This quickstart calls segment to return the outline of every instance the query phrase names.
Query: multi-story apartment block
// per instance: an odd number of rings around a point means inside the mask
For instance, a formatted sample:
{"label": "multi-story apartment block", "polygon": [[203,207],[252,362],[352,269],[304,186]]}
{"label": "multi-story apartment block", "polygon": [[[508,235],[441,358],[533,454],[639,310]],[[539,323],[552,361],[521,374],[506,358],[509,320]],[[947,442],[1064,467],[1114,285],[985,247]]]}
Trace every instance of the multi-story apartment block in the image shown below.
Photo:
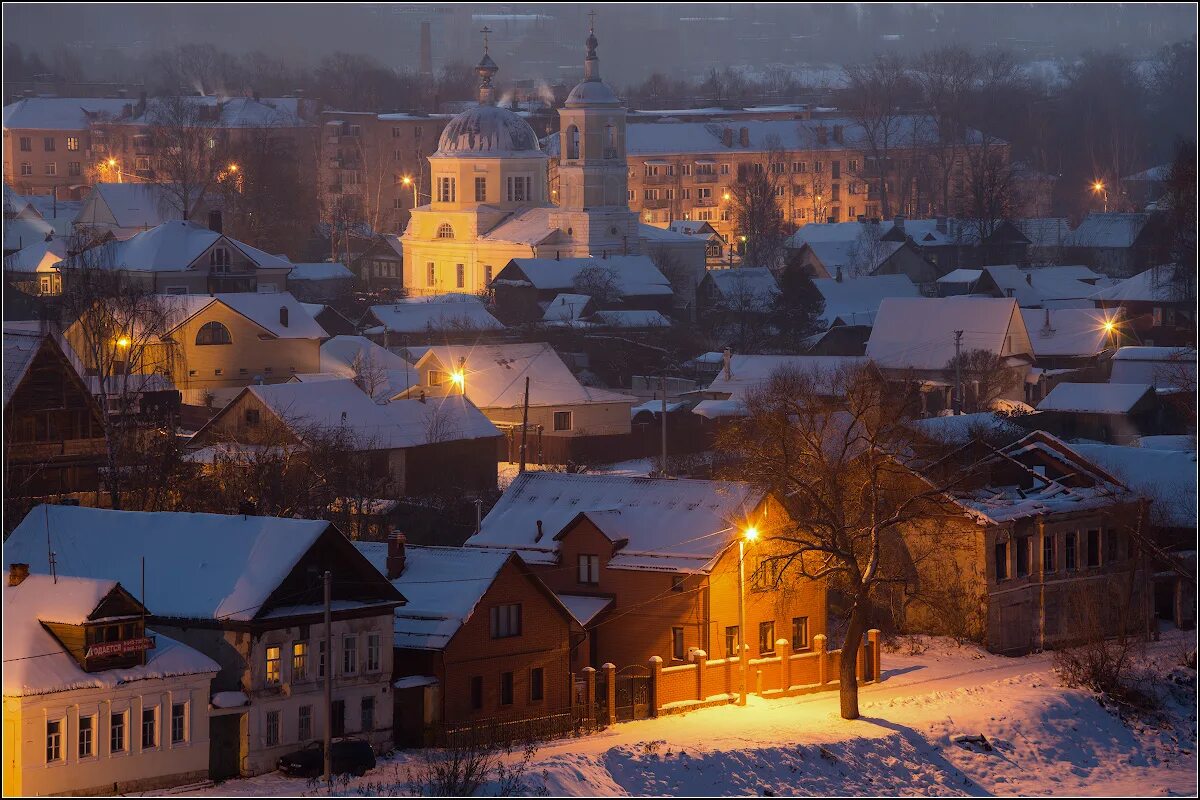
{"label": "multi-story apartment block", "polygon": [[[628,203],[643,222],[664,227],[674,220],[709,222],[726,241],[733,241],[736,228],[736,187],[748,174],[765,172],[770,177],[788,223],[799,226],[812,222],[833,222],[902,214],[921,217],[947,213],[938,202],[941,180],[932,128],[924,116],[905,116],[893,121],[894,130],[888,150],[872,146],[864,127],[844,117],[807,118],[801,113],[794,119],[719,119],[684,122],[676,118],[642,122],[632,119],[626,134],[628,158]],[[952,196],[960,195],[966,184],[967,159],[961,156],[952,163],[948,185]],[[560,139],[551,136],[543,143],[551,157],[551,189],[558,187],[557,152]],[[981,135],[971,130],[964,147],[979,146]],[[991,144],[1004,159],[1008,157],[1006,144]],[[888,198],[887,209],[882,201],[885,188]],[[962,209],[955,207],[948,212],[961,214]]]}

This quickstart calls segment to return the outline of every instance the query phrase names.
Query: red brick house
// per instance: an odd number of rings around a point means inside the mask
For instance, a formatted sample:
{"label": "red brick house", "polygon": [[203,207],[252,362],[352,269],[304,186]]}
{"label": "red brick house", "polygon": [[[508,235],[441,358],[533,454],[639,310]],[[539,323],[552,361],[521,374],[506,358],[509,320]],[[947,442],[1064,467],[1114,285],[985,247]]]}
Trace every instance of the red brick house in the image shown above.
{"label": "red brick house", "polygon": [[403,534],[393,533],[387,543],[357,542],[358,549],[397,587],[402,587],[409,604],[396,610],[394,634],[394,694],[397,744],[410,746],[430,742],[434,729],[565,714],[571,707],[571,681],[569,655],[574,620],[566,608],[515,552],[456,547],[407,546]]}

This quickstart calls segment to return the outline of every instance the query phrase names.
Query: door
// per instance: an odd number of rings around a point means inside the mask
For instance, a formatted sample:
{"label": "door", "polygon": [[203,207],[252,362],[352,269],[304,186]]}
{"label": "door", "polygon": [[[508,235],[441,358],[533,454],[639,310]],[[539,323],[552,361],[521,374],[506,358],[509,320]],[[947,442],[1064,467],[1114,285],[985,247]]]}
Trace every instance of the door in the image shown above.
{"label": "door", "polygon": [[616,716],[619,721],[643,719],[650,717],[650,685],[651,677],[648,668],[637,665],[631,665],[618,672],[615,677],[615,694]]}
{"label": "door", "polygon": [[209,767],[210,777],[214,780],[221,780],[241,776],[241,761],[242,731],[245,714],[225,714],[210,717],[210,742]]}
{"label": "door", "polygon": [[342,737],[345,733],[345,700],[334,700],[332,704],[331,719],[332,737]]}

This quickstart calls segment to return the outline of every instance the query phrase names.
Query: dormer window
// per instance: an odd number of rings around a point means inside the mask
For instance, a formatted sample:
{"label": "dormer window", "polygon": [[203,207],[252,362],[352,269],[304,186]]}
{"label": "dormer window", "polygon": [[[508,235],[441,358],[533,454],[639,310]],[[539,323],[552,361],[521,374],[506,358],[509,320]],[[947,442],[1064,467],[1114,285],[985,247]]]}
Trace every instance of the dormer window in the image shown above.
{"label": "dormer window", "polygon": [[230,267],[230,254],[228,248],[224,247],[215,247],[210,252],[210,263],[211,271],[216,272],[228,272]]}

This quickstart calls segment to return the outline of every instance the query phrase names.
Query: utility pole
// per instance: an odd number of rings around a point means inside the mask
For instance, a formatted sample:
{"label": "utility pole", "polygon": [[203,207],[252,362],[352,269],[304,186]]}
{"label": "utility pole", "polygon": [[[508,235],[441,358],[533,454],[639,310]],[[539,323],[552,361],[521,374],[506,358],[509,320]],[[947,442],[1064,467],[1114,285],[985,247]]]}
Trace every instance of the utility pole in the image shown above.
{"label": "utility pole", "polygon": [[324,634],[325,656],[324,694],[325,714],[324,753],[324,779],[327,785],[331,786],[332,770],[332,756],[331,752],[332,738],[332,676],[334,664],[332,646],[332,616],[331,612],[332,594],[332,575],[330,571],[326,570],[323,577],[324,587]]}
{"label": "utility pole", "polygon": [[662,477],[668,477],[667,462],[667,384],[665,372],[660,378],[660,388],[662,393],[661,410],[661,468],[660,473]]}
{"label": "utility pole", "polygon": [[738,635],[737,639],[739,666],[739,685],[738,706],[745,706],[747,701],[747,689],[746,668],[747,648],[745,644],[745,638],[744,569],[744,537],[738,536],[738,543],[739,552],[738,561]]}
{"label": "utility pole", "polygon": [[962,391],[961,368],[961,342],[963,334],[962,330],[954,331],[955,343],[955,395],[952,407],[954,414],[957,415],[962,413]]}
{"label": "utility pole", "polygon": [[526,457],[529,398],[530,379],[528,375],[525,379],[525,384],[523,408],[519,470],[519,474],[524,472],[526,468]]}

